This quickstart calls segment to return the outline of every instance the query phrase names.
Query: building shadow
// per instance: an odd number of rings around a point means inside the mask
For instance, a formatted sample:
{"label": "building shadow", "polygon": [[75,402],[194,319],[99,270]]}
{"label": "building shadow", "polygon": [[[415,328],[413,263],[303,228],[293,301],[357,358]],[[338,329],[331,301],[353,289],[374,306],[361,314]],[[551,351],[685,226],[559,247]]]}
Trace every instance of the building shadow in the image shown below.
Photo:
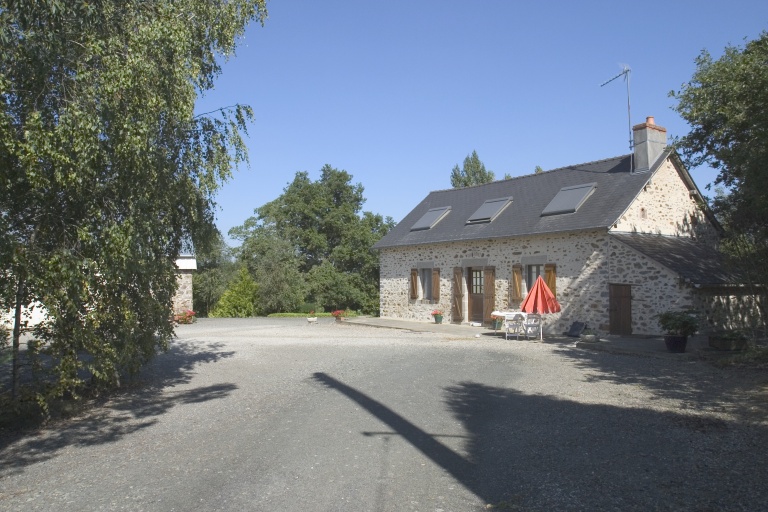
{"label": "building shadow", "polygon": [[[314,373],[314,380],[344,395],[380,421],[478,497],[486,509],[524,510],[733,510],[733,498],[728,489],[750,489],[740,499],[738,510],[758,510],[768,501],[768,491],[763,484],[768,465],[763,456],[768,430],[764,424],[739,425],[721,418],[658,410],[576,402],[549,396],[525,394],[513,389],[495,387],[475,382],[462,382],[444,389],[443,401],[447,409],[463,426],[465,440],[461,455],[440,442],[437,434],[430,434],[382,403],[325,373]],[[752,450],[732,449],[744,435],[756,440]]]}

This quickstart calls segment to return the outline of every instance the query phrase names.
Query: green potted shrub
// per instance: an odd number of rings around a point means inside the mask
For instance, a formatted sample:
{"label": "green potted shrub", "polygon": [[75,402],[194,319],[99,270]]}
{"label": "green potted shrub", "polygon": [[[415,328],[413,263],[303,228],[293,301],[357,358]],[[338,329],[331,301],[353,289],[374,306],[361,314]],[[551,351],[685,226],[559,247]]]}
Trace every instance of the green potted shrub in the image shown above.
{"label": "green potted shrub", "polygon": [[681,353],[685,351],[688,336],[695,335],[699,328],[699,321],[694,312],[689,310],[687,311],[667,311],[658,315],[658,320],[661,327],[666,333],[664,338],[668,351]]}
{"label": "green potted shrub", "polygon": [[599,341],[599,336],[597,332],[593,329],[585,328],[580,336],[580,339],[585,342],[595,342]]}

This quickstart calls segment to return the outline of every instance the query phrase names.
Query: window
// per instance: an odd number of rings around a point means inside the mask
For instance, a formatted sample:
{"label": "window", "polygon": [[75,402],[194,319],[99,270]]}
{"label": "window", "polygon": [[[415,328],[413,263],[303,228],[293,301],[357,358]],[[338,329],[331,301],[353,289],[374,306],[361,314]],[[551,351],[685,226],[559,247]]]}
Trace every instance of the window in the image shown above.
{"label": "window", "polygon": [[470,217],[467,222],[467,224],[491,223],[512,201],[512,197],[505,197],[503,198],[493,199],[485,201]]}
{"label": "window", "polygon": [[576,212],[578,209],[594,191],[596,187],[596,183],[590,183],[575,186],[563,187],[544,209],[541,214],[541,216],[555,215]]}
{"label": "window", "polygon": [[484,294],[484,275],[483,270],[479,269],[472,269],[470,276],[470,293],[475,294]]}
{"label": "window", "polygon": [[419,269],[419,276],[422,293],[421,294],[421,298],[425,300],[432,300],[432,273],[433,269],[429,268],[424,269]]}
{"label": "window", "polygon": [[538,276],[543,275],[543,271],[544,265],[540,264],[533,265],[527,265],[526,283],[527,289],[530,290],[535,282]]}
{"label": "window", "polygon": [[429,209],[411,228],[410,231],[427,230],[432,228],[446,216],[450,211],[451,207],[440,207],[436,208]]}
{"label": "window", "polygon": [[[557,296],[556,283],[556,265],[552,263],[545,264],[532,264],[526,265],[526,278],[525,282],[526,286],[526,293],[532,288],[537,278],[541,276],[547,286],[554,295]],[[513,266],[513,282],[515,269]]]}
{"label": "window", "polygon": [[430,302],[439,302],[440,298],[440,273],[439,268],[435,268],[423,264],[418,267],[411,270],[409,282],[409,298],[414,301],[419,300]]}

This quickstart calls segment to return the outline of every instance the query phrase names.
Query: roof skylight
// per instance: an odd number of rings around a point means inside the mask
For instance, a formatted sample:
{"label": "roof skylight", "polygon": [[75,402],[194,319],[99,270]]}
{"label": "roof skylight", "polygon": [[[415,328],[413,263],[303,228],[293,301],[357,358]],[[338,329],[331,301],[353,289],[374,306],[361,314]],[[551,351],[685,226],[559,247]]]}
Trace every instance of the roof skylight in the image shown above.
{"label": "roof skylight", "polygon": [[597,183],[590,183],[580,185],[565,187],[561,188],[557,194],[543,210],[541,216],[555,215],[576,212],[578,209],[594,191],[596,187]]}
{"label": "roof skylight", "polygon": [[450,212],[451,207],[443,207],[433,208],[429,210],[411,227],[410,231],[427,230],[432,228]]}
{"label": "roof skylight", "polygon": [[485,201],[470,217],[467,221],[467,224],[491,223],[512,201],[512,197],[503,197],[505,198],[492,199]]}

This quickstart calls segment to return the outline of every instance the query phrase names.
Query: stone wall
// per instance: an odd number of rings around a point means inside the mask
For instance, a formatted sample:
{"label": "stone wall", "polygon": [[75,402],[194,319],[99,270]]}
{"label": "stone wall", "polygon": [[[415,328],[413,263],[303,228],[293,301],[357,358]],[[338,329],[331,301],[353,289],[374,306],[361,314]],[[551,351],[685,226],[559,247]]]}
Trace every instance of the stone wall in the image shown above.
{"label": "stone wall", "polygon": [[178,270],[177,277],[177,283],[178,287],[175,295],[173,299],[173,308],[174,314],[182,313],[193,309],[193,282],[192,280],[193,270]]}
{"label": "stone wall", "polygon": [[[467,318],[456,319],[451,317],[452,279],[454,266],[465,268],[463,312],[466,316],[466,268],[484,263],[495,268],[495,310],[516,309],[520,304],[510,300],[510,284],[513,264],[539,259],[544,263],[556,263],[556,289],[562,312],[545,316],[545,333],[562,333],[574,321],[582,321],[606,333],[609,327],[609,283],[632,285],[632,329],[635,334],[660,333],[655,315],[663,309],[693,306],[692,290],[665,268],[600,231],[586,233],[557,235],[385,249],[381,251],[381,316],[386,317],[431,321],[430,311],[437,308],[445,312],[445,321],[457,323],[466,322]],[[440,270],[441,283],[439,300],[435,302],[409,300],[409,278],[411,269],[430,262]]]}
{"label": "stone wall", "polygon": [[635,232],[661,234],[676,236],[692,236],[713,243],[718,239],[718,234],[680,177],[673,163],[668,158],[657,170],[632,204],[611,229],[620,232]]}

